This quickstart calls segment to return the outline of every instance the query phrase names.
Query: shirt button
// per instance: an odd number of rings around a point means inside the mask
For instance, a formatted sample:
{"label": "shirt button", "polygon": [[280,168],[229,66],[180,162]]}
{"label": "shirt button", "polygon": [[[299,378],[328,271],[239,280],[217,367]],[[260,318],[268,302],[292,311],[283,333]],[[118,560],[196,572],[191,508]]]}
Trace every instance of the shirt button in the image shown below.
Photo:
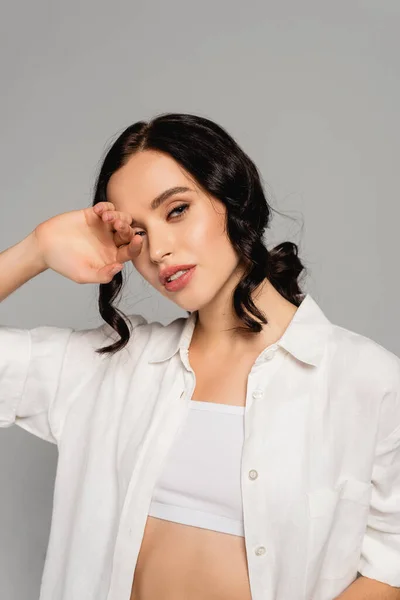
{"label": "shirt button", "polygon": [[255,399],[259,399],[263,397],[264,393],[261,389],[257,389],[252,393],[252,397]]}
{"label": "shirt button", "polygon": [[257,478],[258,476],[258,472],[255,470],[250,470],[249,473],[249,478],[253,480]]}
{"label": "shirt button", "polygon": [[259,556],[265,554],[266,550],[266,548],[262,546],[259,546],[257,549],[256,547],[255,554]]}

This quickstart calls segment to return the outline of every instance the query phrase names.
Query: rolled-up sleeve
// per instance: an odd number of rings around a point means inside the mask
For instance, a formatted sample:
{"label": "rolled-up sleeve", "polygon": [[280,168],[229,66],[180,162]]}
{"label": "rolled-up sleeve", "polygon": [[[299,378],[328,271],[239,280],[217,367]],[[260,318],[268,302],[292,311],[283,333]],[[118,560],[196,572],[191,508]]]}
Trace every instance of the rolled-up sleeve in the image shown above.
{"label": "rolled-up sleeve", "polygon": [[33,434],[49,442],[57,443],[49,418],[52,403],[56,393],[66,351],[73,329],[45,326],[38,327],[31,329],[21,329],[1,326],[0,331],[0,427],[4,428],[16,424]]}
{"label": "rolled-up sleeve", "polygon": [[373,485],[366,532],[364,536],[358,572],[365,576],[388,584],[394,587],[400,587],[400,359],[396,359],[396,369],[394,387],[386,392],[383,399],[380,415],[379,432],[371,480]]}

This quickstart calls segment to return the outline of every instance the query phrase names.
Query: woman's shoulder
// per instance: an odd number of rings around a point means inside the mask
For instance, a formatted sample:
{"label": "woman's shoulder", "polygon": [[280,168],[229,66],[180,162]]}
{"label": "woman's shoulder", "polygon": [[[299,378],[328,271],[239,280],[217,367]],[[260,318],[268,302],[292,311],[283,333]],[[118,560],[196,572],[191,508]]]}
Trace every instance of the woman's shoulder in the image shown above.
{"label": "woman's shoulder", "polygon": [[[178,317],[166,323],[156,320],[151,320],[138,313],[125,315],[125,319],[128,323],[130,334],[128,345],[145,345],[150,344],[154,350],[171,347],[175,347],[179,342],[188,320],[188,317]],[[108,323],[104,323],[96,329],[86,330],[80,332],[93,344],[108,341],[115,341],[120,338],[118,334]]]}
{"label": "woman's shoulder", "polygon": [[329,364],[336,374],[351,379],[355,382],[361,381],[364,388],[369,387],[370,391],[379,396],[383,391],[400,389],[400,357],[394,352],[374,339],[364,334],[336,324],[332,327],[329,346],[330,350],[329,355],[330,360]]}
{"label": "woman's shoulder", "polygon": [[[129,340],[127,346],[149,343],[156,348],[160,345],[164,347],[175,344],[178,341],[187,321],[187,317],[178,317],[165,324],[157,320],[151,321],[142,315],[137,313],[124,315],[124,319],[128,326],[129,334]],[[83,345],[91,349],[110,344],[120,339],[118,332],[108,322],[104,322],[93,327],[89,327],[81,329],[71,329],[72,334],[70,342],[74,346],[78,346],[81,350]]]}
{"label": "woman's shoulder", "polygon": [[343,356],[343,352],[347,352],[355,360],[369,362],[374,367],[386,365],[390,368],[397,368],[400,363],[400,359],[398,355],[371,337],[351,329],[346,328],[335,323],[331,329],[331,336],[330,340],[336,350]]}

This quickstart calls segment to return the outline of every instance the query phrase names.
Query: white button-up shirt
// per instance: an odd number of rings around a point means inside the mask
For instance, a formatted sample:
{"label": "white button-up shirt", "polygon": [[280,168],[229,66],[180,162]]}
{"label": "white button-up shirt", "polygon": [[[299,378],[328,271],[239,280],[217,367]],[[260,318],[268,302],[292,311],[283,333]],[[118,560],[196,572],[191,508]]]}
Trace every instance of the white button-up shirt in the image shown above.
{"label": "white button-up shirt", "polygon": [[[241,471],[244,531],[252,600],[330,600],[346,588],[359,573],[395,587],[400,586],[400,358],[371,339],[331,323],[308,293],[280,339],[260,353],[248,375]],[[163,462],[189,410],[189,402],[195,387],[195,375],[188,361],[188,350],[195,324],[196,312],[163,325],[131,314],[132,333],[128,346],[114,356],[97,354],[93,351],[119,338],[108,324],[87,330],[41,326],[29,330],[0,327],[0,426],[15,424],[59,447],[51,529],[39,600],[129,600],[133,578],[154,487],[161,472]]]}

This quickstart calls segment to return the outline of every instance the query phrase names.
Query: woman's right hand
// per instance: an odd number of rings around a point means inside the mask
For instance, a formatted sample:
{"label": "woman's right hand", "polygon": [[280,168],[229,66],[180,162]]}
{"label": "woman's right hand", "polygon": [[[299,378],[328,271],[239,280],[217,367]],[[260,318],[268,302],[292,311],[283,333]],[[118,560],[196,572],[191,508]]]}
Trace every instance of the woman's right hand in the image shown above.
{"label": "woman's right hand", "polygon": [[114,205],[109,202],[101,202],[92,207],[68,212],[57,215],[38,225],[33,232],[45,266],[78,283],[109,283],[117,272],[122,269],[124,263],[138,257],[142,247],[142,237],[135,234],[130,225],[132,218],[129,213],[116,211]]}

